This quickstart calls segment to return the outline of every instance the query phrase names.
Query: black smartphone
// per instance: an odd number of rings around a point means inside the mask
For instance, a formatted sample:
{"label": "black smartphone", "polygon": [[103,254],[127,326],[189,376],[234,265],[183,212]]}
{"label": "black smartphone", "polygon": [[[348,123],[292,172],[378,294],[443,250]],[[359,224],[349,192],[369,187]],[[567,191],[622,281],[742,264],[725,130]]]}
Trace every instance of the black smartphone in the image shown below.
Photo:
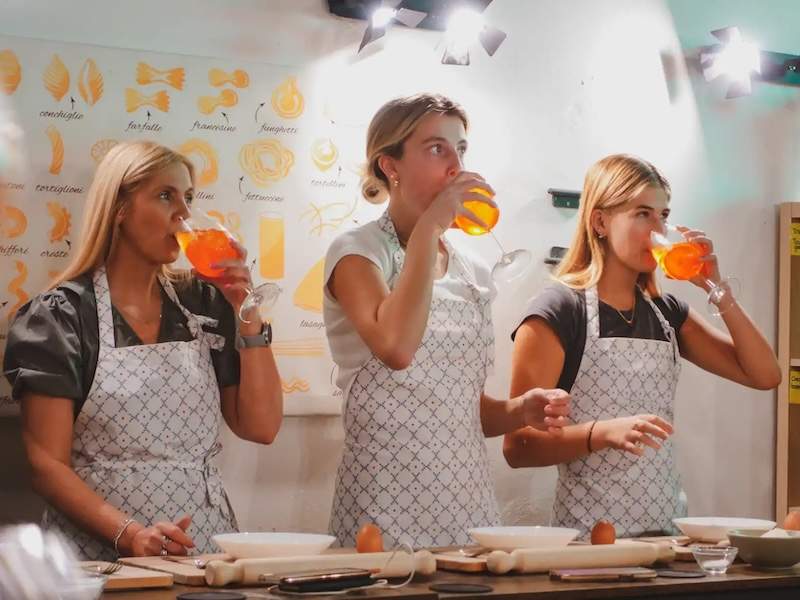
{"label": "black smartphone", "polygon": [[278,585],[279,590],[290,592],[317,592],[334,591],[370,585],[374,582],[370,570],[343,568],[333,570],[304,572],[281,576]]}

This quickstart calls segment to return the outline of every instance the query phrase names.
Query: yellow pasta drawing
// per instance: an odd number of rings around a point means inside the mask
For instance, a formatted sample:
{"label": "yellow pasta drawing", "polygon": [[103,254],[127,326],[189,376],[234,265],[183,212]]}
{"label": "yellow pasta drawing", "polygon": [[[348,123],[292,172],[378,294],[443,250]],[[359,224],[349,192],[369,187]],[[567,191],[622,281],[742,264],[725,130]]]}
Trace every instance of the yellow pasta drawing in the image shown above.
{"label": "yellow pasta drawing", "polygon": [[284,277],[285,269],[285,238],[284,219],[280,214],[272,213],[263,213],[259,219],[259,257],[260,275],[266,279],[280,279]]}
{"label": "yellow pasta drawing", "polygon": [[13,51],[9,49],[0,51],[0,89],[9,95],[13,94],[21,82],[22,74],[22,70],[17,57]]}
{"label": "yellow pasta drawing", "polygon": [[[239,162],[241,167],[250,177],[255,184],[260,187],[267,187],[271,184],[282,179],[287,176],[294,163],[294,154],[276,139],[261,139],[243,146],[239,154]],[[264,157],[266,154],[266,162]]]}
{"label": "yellow pasta drawing", "polygon": [[184,85],[185,75],[185,71],[183,67],[163,70],[159,70],[144,62],[139,62],[137,65],[136,78],[137,84],[144,85],[155,83],[161,83],[169,85],[178,90],[182,90]]}
{"label": "yellow pasta drawing", "polygon": [[93,60],[89,58],[84,63],[79,74],[78,83],[78,89],[81,96],[89,106],[93,106],[103,95],[104,81],[102,74]]}
{"label": "yellow pasta drawing", "polygon": [[339,156],[337,146],[328,138],[320,138],[315,141],[311,150],[312,160],[319,170],[326,171],[335,164]]}
{"label": "yellow pasta drawing", "polygon": [[348,220],[355,211],[358,204],[358,198],[351,204],[344,202],[333,202],[322,205],[318,205],[314,203],[310,203],[309,208],[300,215],[301,220],[308,219],[312,224],[309,234],[321,236],[327,229],[332,231],[337,229]]}
{"label": "yellow pasta drawing", "polygon": [[120,142],[114,139],[100,139],[91,146],[90,155],[96,164],[99,164],[111,148],[112,148]]}
{"label": "yellow pasta drawing", "polygon": [[302,280],[296,289],[293,298],[294,305],[302,309],[322,314],[324,265],[324,256],[312,266]]}
{"label": "yellow pasta drawing", "polygon": [[226,215],[216,210],[210,210],[206,211],[208,215],[216,220],[232,234],[240,244],[243,244],[243,239],[239,231],[240,225],[240,218],[238,213],[230,212]]}
{"label": "yellow pasta drawing", "polygon": [[56,101],[60,101],[69,90],[70,80],[69,71],[56,53],[44,72],[43,77],[44,86]]}
{"label": "yellow pasta drawing", "polygon": [[218,178],[218,157],[216,152],[212,146],[205,140],[197,138],[191,138],[178,147],[178,152],[187,156],[195,155],[200,158],[200,169],[197,176],[197,184],[200,186],[207,186],[216,182]]}
{"label": "yellow pasta drawing", "polygon": [[131,88],[126,88],[125,93],[126,112],[133,112],[142,107],[146,106],[150,106],[164,112],[168,112],[170,105],[170,97],[166,91],[160,91],[150,96],[146,96]]}
{"label": "yellow pasta drawing", "polygon": [[56,202],[47,202],[47,209],[53,220],[53,226],[49,231],[49,241],[52,243],[58,241],[62,241],[70,234],[71,224],[71,216],[69,210],[64,206]]}
{"label": "yellow pasta drawing", "polygon": [[209,70],[208,75],[209,83],[215,87],[220,87],[229,83],[235,87],[240,88],[244,88],[249,86],[249,76],[247,72],[240,69],[237,69],[229,73],[219,68],[213,68]]}
{"label": "yellow pasta drawing", "polygon": [[55,175],[60,174],[63,165],[64,155],[64,148],[62,136],[56,127],[50,124],[45,131],[50,141],[51,147],[51,162],[48,170],[50,173]]}
{"label": "yellow pasta drawing", "polygon": [[310,386],[306,380],[299,378],[295,377],[288,381],[281,379],[282,387],[284,393],[289,394],[296,392],[307,392],[310,390]]}
{"label": "yellow pasta drawing", "polygon": [[305,338],[307,339],[285,340],[280,340],[274,341],[271,345],[274,356],[317,357],[324,356],[325,343],[322,339],[314,338]]}
{"label": "yellow pasta drawing", "polygon": [[272,95],[271,102],[273,108],[277,115],[284,118],[297,118],[302,114],[304,107],[304,98],[297,86],[295,77],[289,77],[275,89]]}
{"label": "yellow pasta drawing", "polygon": [[28,222],[25,213],[17,207],[0,202],[0,237],[12,239],[23,235],[27,229]]}
{"label": "yellow pasta drawing", "polygon": [[27,293],[21,287],[27,279],[28,274],[28,270],[24,262],[18,261],[14,261],[18,276],[11,280],[7,288],[8,292],[15,295],[17,299],[16,303],[12,305],[7,314],[7,317],[9,321],[11,320],[18,309],[28,301],[29,297]]}
{"label": "yellow pasta drawing", "polygon": [[198,108],[200,112],[207,115],[213,113],[217,107],[230,107],[235,106],[238,102],[238,96],[235,91],[229,89],[225,89],[217,96],[202,96],[198,98]]}

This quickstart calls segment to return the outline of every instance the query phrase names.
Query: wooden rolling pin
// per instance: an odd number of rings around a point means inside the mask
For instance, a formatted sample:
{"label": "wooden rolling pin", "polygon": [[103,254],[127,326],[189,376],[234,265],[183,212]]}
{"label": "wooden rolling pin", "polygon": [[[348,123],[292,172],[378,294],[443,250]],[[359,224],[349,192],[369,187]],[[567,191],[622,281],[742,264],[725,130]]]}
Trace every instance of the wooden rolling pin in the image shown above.
{"label": "wooden rolling pin", "polygon": [[360,568],[374,571],[376,576],[386,578],[407,577],[413,569],[418,574],[429,575],[436,571],[436,560],[428,550],[417,551],[413,556],[399,550],[392,558],[392,552],[352,554],[334,554],[292,557],[249,559],[239,559],[233,562],[212,561],[207,564],[205,570],[205,579],[208,586],[219,587],[232,583],[243,584],[261,584],[260,577],[264,575],[283,575],[302,571],[343,568]]}
{"label": "wooden rolling pin", "polygon": [[648,566],[658,561],[671,561],[674,557],[674,552],[669,546],[639,542],[626,542],[612,545],[601,545],[569,546],[560,548],[520,549],[511,552],[493,551],[487,556],[487,567],[490,572],[496,574],[504,574],[513,571],[521,573],[533,573],[548,572],[553,569],[568,568],[630,567],[639,566]]}

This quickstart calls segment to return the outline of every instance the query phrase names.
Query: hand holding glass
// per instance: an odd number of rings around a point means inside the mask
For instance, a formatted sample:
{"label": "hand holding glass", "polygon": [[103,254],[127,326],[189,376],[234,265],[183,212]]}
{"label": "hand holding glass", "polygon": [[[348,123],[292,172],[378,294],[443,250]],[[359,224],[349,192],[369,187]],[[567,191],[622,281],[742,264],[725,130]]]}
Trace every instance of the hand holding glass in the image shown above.
{"label": "hand holding glass", "polygon": [[668,278],[680,280],[689,280],[701,277],[708,289],[708,311],[714,316],[720,316],[733,305],[732,301],[738,293],[739,281],[733,278],[726,278],[717,284],[703,275],[703,270],[706,264],[701,258],[707,253],[701,244],[686,239],[675,226],[665,225],[665,232],[652,231],[650,235],[651,241],[651,252],[658,265]]}
{"label": "hand holding glass", "polygon": [[[226,261],[239,259],[240,255],[233,237],[223,225],[206,213],[193,211],[190,218],[181,221],[181,230],[176,233],[176,238],[181,248],[198,273],[210,279],[219,278],[225,270],[213,266]],[[240,321],[247,323],[251,322],[243,316],[256,307],[266,311],[274,305],[282,291],[276,283],[265,283],[249,291],[240,308],[238,314]]]}
{"label": "hand holding glass", "polygon": [[[492,269],[492,277],[497,282],[508,282],[518,277],[523,273],[530,262],[532,256],[528,250],[518,249],[507,253],[492,231],[499,219],[499,209],[484,202],[473,200],[463,202],[463,206],[469,210],[486,224],[488,228],[483,227],[470,219],[462,215],[458,215],[454,222],[457,227],[469,235],[481,235],[489,233],[501,251],[501,257]],[[478,187],[468,190],[472,193],[477,193],[491,198],[490,194],[484,189]]]}

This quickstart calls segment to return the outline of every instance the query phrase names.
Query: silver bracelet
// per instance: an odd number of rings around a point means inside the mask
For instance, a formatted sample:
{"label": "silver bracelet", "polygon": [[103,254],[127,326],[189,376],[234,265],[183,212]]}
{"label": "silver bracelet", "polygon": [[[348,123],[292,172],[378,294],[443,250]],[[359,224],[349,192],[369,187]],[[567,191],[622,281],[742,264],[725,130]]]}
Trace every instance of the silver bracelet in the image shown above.
{"label": "silver bracelet", "polygon": [[118,543],[121,537],[129,525],[134,522],[134,518],[127,518],[123,523],[118,531],[115,536],[113,542],[114,549],[116,554],[119,555]]}

